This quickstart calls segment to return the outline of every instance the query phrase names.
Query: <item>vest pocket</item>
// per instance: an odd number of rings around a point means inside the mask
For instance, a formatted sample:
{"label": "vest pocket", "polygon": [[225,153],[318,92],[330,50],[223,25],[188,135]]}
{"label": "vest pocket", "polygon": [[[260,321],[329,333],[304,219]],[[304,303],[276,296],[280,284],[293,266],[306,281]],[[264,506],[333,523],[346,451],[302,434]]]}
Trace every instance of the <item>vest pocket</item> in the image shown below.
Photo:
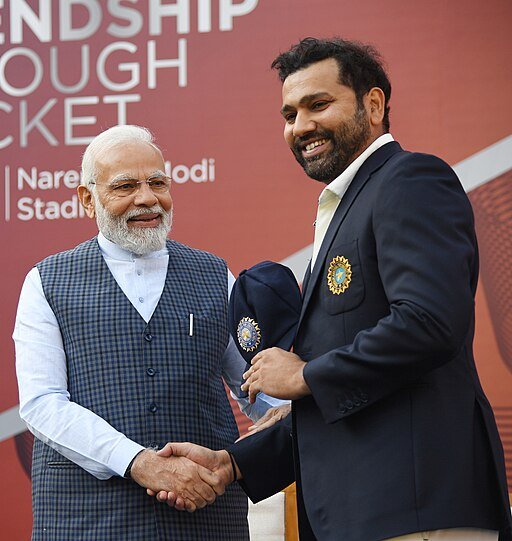
{"label": "vest pocket", "polygon": [[79,467],[74,463],[70,461],[48,461],[46,466],[50,469],[75,469]]}
{"label": "vest pocket", "polygon": [[357,239],[350,242],[344,242],[333,245],[327,254],[322,271],[320,289],[320,302],[323,308],[331,315],[342,313],[353,309],[360,305],[364,299],[365,291],[363,275],[359,256],[358,243]]}
{"label": "vest pocket", "polygon": [[[212,372],[220,374],[222,357],[227,346],[228,336],[223,320],[217,318],[216,312],[198,311],[192,315],[180,319],[180,327],[182,331],[181,344],[184,362],[183,370],[195,379],[208,378]],[[204,380],[199,384],[204,386]]]}

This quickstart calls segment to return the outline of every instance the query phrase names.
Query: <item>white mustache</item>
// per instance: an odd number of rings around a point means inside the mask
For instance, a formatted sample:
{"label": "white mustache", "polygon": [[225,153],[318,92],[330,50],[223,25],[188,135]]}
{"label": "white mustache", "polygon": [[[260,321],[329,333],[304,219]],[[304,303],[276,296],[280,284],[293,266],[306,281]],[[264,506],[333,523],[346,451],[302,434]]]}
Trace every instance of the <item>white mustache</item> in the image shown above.
{"label": "white mustache", "polygon": [[150,208],[139,209],[135,209],[127,211],[122,216],[127,219],[127,220],[133,218],[147,214],[155,214],[155,213],[163,215],[165,213],[160,205],[155,205]]}

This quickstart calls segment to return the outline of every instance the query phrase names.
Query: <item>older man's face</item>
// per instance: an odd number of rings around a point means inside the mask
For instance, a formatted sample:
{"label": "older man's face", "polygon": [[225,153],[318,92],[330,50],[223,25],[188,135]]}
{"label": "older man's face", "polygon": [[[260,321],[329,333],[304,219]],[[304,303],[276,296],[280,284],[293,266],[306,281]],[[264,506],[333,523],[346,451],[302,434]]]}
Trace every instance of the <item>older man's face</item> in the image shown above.
{"label": "older man's face", "polygon": [[[96,185],[91,202],[94,211],[89,214],[96,216],[99,229],[108,239],[133,252],[141,255],[163,248],[172,222],[172,201],[165,172],[164,160],[160,152],[148,143],[135,141],[127,143],[122,143],[102,153],[97,160],[96,165],[97,176]],[[140,181],[135,190],[125,189],[135,182]]]}

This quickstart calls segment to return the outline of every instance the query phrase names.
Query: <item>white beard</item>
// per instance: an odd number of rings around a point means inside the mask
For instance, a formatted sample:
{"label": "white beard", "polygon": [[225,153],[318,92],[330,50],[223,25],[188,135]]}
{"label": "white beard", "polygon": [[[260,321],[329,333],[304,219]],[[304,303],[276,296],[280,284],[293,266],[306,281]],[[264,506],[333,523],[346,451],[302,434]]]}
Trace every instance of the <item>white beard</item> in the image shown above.
{"label": "white beard", "polygon": [[[93,195],[95,203],[96,218],[97,224],[99,229],[106,238],[132,253],[139,255],[144,255],[164,248],[168,233],[170,232],[172,225],[172,210],[168,212],[164,211],[161,206],[157,204],[150,208],[145,208],[130,210],[119,216],[113,215],[106,210],[94,193]],[[128,219],[144,214],[149,214],[151,213],[159,213],[162,217],[162,221],[158,226],[153,228],[135,227],[128,227]]]}

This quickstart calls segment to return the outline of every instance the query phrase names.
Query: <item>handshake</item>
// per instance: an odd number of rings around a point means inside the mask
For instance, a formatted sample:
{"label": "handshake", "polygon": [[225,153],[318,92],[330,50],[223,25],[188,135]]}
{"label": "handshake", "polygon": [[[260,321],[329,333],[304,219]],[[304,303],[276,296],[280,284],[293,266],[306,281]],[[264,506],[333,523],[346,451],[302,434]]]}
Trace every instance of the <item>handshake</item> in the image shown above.
{"label": "handshake", "polygon": [[[159,451],[147,449],[141,452],[135,459],[131,468],[131,478],[147,490],[147,494],[178,510],[192,512],[214,502],[217,497],[223,494],[227,485],[243,477],[235,462],[226,450],[215,451],[192,443],[169,443]],[[271,408],[253,425],[249,429],[249,433],[241,439],[271,426],[288,415],[291,408],[288,403],[280,406]]]}
{"label": "handshake", "polygon": [[155,497],[160,501],[178,510],[192,512],[214,502],[217,497],[223,494],[227,485],[241,477],[240,471],[226,450],[215,451],[192,443],[169,443],[158,452],[148,449],[143,451],[136,457],[131,469],[131,475],[132,479],[147,490],[148,495]]}

